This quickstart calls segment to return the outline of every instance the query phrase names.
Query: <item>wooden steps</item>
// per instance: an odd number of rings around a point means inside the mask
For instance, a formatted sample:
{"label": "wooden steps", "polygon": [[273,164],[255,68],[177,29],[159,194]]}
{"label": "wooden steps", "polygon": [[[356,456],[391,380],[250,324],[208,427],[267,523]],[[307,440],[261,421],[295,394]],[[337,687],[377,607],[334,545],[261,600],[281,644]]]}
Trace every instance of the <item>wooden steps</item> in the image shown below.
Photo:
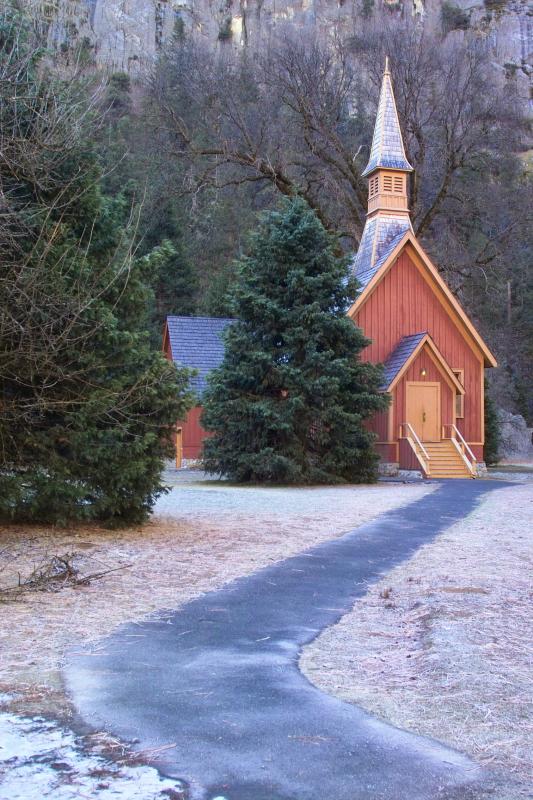
{"label": "wooden steps", "polygon": [[424,442],[423,444],[430,457],[429,464],[430,468],[429,478],[472,478],[472,475],[451,440],[447,439],[438,442]]}

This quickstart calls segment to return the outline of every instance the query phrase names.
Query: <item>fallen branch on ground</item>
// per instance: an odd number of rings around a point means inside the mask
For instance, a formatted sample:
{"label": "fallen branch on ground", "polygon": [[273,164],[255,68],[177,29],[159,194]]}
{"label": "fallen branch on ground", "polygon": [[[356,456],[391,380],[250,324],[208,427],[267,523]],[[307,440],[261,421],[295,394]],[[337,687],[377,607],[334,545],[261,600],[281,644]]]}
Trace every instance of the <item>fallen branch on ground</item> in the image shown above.
{"label": "fallen branch on ground", "polygon": [[0,596],[10,596],[27,591],[49,591],[56,592],[68,586],[73,587],[88,585],[93,581],[101,578],[110,573],[129,568],[133,564],[127,564],[97,572],[81,575],[74,563],[79,554],[73,551],[60,556],[56,555],[37,566],[26,579],[22,580],[19,572],[19,581],[17,585],[0,589]]}

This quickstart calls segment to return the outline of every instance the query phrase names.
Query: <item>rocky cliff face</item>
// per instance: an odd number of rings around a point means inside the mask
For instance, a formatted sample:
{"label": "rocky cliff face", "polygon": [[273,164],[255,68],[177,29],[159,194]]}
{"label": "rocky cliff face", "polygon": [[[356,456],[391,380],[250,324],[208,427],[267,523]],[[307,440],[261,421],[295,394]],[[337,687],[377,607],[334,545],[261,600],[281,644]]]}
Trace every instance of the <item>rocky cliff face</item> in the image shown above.
{"label": "rocky cliff face", "polygon": [[520,415],[516,415],[502,409],[498,410],[498,416],[500,427],[500,457],[505,460],[519,463],[526,462],[530,463],[533,462],[533,428],[528,427],[524,418]]}
{"label": "rocky cliff face", "polygon": [[34,14],[47,36],[49,44],[66,59],[83,58],[100,68],[135,73],[149,68],[161,47],[175,35],[182,35],[191,30],[221,46],[242,46],[272,36],[281,22],[298,30],[309,29],[324,35],[336,28],[347,29],[369,14],[397,14],[430,15],[438,22],[445,15],[449,29],[459,30],[472,27],[488,38],[494,51],[495,59],[507,73],[515,75],[529,96],[533,66],[533,10],[528,0],[29,0]]}

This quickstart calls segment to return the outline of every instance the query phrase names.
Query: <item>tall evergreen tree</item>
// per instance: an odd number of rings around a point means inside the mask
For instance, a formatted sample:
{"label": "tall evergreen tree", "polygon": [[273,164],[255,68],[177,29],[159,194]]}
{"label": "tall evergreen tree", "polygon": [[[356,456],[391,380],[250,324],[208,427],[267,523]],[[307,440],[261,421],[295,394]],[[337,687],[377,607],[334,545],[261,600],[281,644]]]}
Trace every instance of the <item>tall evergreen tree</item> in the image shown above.
{"label": "tall evergreen tree", "polygon": [[361,482],[374,479],[377,459],[372,446],[373,437],[364,427],[364,419],[387,407],[387,397],[379,392],[381,369],[360,361],[360,352],[369,342],[345,314],[355,296],[355,285],[348,279],[346,259],[336,258],[334,243],[314,213],[301,198],[285,200],[280,210],[265,214],[257,232],[253,235],[249,255],[240,261],[234,304],[235,323],[225,333],[225,361],[212,375],[204,401],[203,424],[214,435],[205,442],[205,463],[207,471],[225,475],[234,480],[291,483]]}
{"label": "tall evergreen tree", "polygon": [[197,311],[198,279],[186,240],[185,211],[178,198],[168,193],[169,164],[160,164],[152,151],[144,151],[146,120],[140,120],[132,111],[131,82],[129,76],[123,73],[115,73],[110,76],[100,105],[102,122],[97,133],[95,144],[104,166],[103,191],[111,197],[123,197],[131,204],[139,204],[139,215],[137,226],[139,243],[138,251],[145,260],[147,276],[154,293],[154,303],[150,311],[153,343],[160,343],[162,326],[168,314],[192,315]]}
{"label": "tall evergreen tree", "polygon": [[194,315],[197,309],[198,280],[192,265],[174,209],[161,209],[161,217],[159,225],[152,224],[144,236],[143,248],[148,250],[146,257],[152,264],[152,284],[155,296],[155,305],[153,316],[158,338],[160,342],[161,327],[168,314],[178,314],[188,316]]}
{"label": "tall evergreen tree", "polygon": [[486,464],[490,466],[497,464],[499,460],[500,434],[500,429],[497,410],[486,385],[485,390],[484,405],[485,427],[485,438],[484,455]]}
{"label": "tall evergreen tree", "polygon": [[60,521],[71,519],[98,519],[113,523],[142,520],[162,490],[160,479],[164,456],[169,455],[173,424],[188,409],[187,372],[180,372],[149,345],[147,310],[153,302],[145,260],[134,258],[132,233],[125,222],[130,212],[122,196],[110,201],[101,194],[98,164],[87,135],[94,121],[80,87],[53,79],[40,64],[35,40],[20,13],[8,5],[0,14],[0,185],[2,190],[0,309],[0,515],[10,519]]}

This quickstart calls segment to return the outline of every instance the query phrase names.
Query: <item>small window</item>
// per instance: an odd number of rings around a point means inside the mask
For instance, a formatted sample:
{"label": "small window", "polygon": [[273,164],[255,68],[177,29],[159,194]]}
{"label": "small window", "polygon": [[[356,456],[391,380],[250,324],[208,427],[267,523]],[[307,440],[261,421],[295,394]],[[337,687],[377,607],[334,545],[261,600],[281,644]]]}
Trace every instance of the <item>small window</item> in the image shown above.
{"label": "small window", "polygon": [[393,188],[393,183],[392,176],[385,175],[383,178],[383,187],[385,192],[392,192]]}
{"label": "small window", "polygon": [[378,177],[376,176],[370,180],[369,185],[369,194],[370,198],[374,197],[377,193],[378,189]]}
{"label": "small window", "polygon": [[[456,408],[456,418],[464,418],[464,395],[458,393],[455,398]],[[458,380],[460,384],[464,387],[464,369],[453,369],[452,371]]]}
{"label": "small window", "polygon": [[404,190],[403,185],[403,177],[399,176],[395,176],[394,179],[394,192],[397,193],[403,193]]}

